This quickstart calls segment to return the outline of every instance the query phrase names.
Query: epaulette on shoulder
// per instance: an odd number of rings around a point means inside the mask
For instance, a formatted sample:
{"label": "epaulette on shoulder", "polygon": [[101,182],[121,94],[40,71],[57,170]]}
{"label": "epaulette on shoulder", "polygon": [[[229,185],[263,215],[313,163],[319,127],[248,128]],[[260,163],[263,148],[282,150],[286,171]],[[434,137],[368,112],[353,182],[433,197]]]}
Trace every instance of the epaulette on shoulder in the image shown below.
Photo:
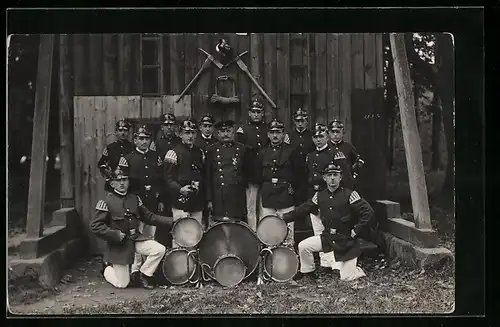
{"label": "epaulette on shoulder", "polygon": [[107,212],[108,211],[108,207],[106,202],[102,200],[101,201],[100,199],[96,205],[95,209],[98,210]]}
{"label": "epaulette on shoulder", "polygon": [[349,200],[349,204],[352,204],[356,202],[361,199],[360,195],[355,191],[353,191],[350,193]]}

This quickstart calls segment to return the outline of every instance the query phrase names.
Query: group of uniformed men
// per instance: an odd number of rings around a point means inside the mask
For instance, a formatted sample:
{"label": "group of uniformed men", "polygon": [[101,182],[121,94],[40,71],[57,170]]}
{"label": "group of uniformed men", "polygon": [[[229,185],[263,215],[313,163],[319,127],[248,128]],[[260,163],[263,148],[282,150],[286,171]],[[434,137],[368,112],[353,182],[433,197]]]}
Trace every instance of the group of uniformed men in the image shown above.
{"label": "group of uniformed men", "polygon": [[309,218],[315,235],[299,242],[300,271],[294,279],[305,277],[316,278],[313,252],[320,252],[321,270],[339,269],[342,280],[351,280],[365,275],[355,263],[360,252],[358,237],[364,233],[373,215],[371,206],[355,191],[354,183],[358,168],[362,166],[363,161],[353,146],[343,140],[343,124],[336,119],[327,125],[315,124],[312,131],[308,130],[308,113],[300,109],[293,113],[294,128],[286,134],[283,122],[274,119],[266,125],[263,105],[255,99],[249,109],[249,120],[236,128],[233,121],[225,120],[215,123],[212,115],[206,114],[197,122],[187,118],[177,126],[176,117],[169,112],[161,116],[161,131],[155,141],[151,140],[152,134],[145,125],[134,132],[133,144],[128,141],[128,132],[131,126],[125,118],[116,123],[117,140],[106,147],[98,163],[106,182],[107,196],[98,202],[91,228],[96,235],[106,240],[109,248],[104,255],[103,274],[106,280],[116,287],[126,287],[131,280],[137,285],[150,289],[154,288],[153,276],[167,248],[177,244],[170,244],[169,233],[173,222],[187,216],[197,219],[205,229],[220,221],[232,220],[246,222],[255,232],[259,219],[270,214],[280,217],[288,223],[289,232],[285,244],[294,245],[294,221],[305,227]]}

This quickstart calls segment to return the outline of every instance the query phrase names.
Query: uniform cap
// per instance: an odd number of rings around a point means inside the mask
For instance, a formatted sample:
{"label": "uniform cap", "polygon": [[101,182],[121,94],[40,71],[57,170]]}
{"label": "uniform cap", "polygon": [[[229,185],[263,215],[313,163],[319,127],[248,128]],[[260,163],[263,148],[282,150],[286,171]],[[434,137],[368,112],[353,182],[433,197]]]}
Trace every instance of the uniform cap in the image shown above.
{"label": "uniform cap", "polygon": [[196,123],[192,120],[191,119],[187,119],[183,121],[182,121],[180,129],[183,131],[196,131],[197,129]]}
{"label": "uniform cap", "polygon": [[209,114],[204,114],[206,115],[203,115],[200,121],[200,124],[211,125],[215,124],[214,123],[214,119],[213,116]]}
{"label": "uniform cap", "polygon": [[276,119],[273,119],[268,125],[268,130],[271,131],[273,130],[280,131],[284,130],[284,124],[280,121]]}
{"label": "uniform cap", "polygon": [[234,126],[234,121],[230,120],[225,120],[217,122],[214,126],[215,128],[221,130],[229,128]]}
{"label": "uniform cap", "polygon": [[115,127],[116,129],[123,128],[127,129],[128,130],[131,126],[131,125],[126,118],[122,118],[116,122]]}
{"label": "uniform cap", "polygon": [[313,136],[317,136],[327,132],[327,129],[325,125],[324,124],[316,123],[314,126]]}
{"label": "uniform cap", "polygon": [[165,113],[160,116],[160,120],[162,124],[173,123],[175,123],[176,118],[174,114],[170,113]]}
{"label": "uniform cap", "polygon": [[293,119],[307,119],[308,117],[308,113],[302,109],[300,107],[293,115]]}
{"label": "uniform cap", "polygon": [[329,163],[323,170],[323,174],[326,174],[336,172],[341,173],[342,171],[340,166],[336,165],[333,163]]}
{"label": "uniform cap", "polygon": [[263,104],[259,102],[259,101],[255,99],[255,100],[252,101],[252,104],[250,109],[253,110],[260,110],[262,111],[264,107],[263,108]]}
{"label": "uniform cap", "polygon": [[336,119],[332,121],[328,124],[329,130],[338,129],[342,129],[344,126],[342,122]]}
{"label": "uniform cap", "polygon": [[135,137],[151,137],[152,135],[152,134],[148,129],[146,125],[142,125],[142,126],[138,128],[136,132],[134,134]]}
{"label": "uniform cap", "polygon": [[115,181],[116,180],[124,178],[128,178],[128,174],[127,170],[120,167],[119,167],[113,171],[112,177]]}

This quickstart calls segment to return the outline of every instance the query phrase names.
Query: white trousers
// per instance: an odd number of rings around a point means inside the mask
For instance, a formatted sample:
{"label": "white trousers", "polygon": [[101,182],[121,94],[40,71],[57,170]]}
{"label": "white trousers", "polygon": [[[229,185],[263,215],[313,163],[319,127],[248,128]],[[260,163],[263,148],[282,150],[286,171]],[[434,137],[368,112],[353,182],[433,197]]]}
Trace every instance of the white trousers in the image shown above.
{"label": "white trousers", "polygon": [[[174,222],[182,218],[190,217],[196,219],[200,224],[202,227],[202,222],[203,212],[201,211],[191,212],[187,212],[180,209],[174,208],[172,208],[173,220]],[[173,238],[172,243],[172,247],[175,248],[181,247],[175,242]]]}
{"label": "white trousers", "polygon": [[[156,226],[150,225],[148,225],[142,222],[139,223],[138,231],[144,235],[145,236],[149,237],[154,238],[154,237],[156,230]],[[143,255],[139,254],[136,250],[136,252],[134,256],[134,263],[133,263],[130,271],[135,272],[140,270],[141,266],[146,259]]]}
{"label": "white trousers", "polygon": [[[160,263],[165,253],[166,249],[163,245],[153,240],[135,242],[135,251],[141,255],[145,255],[146,259],[140,268],[140,272],[147,276],[151,277]],[[126,288],[130,281],[128,265],[120,265],[114,264],[105,268],[104,274],[104,278],[115,287],[120,288]]]}
{"label": "white trousers", "polygon": [[[281,209],[264,208],[263,206],[260,217],[261,219],[266,216],[271,215],[275,215],[278,213],[284,214],[294,210],[296,208],[293,206],[290,207]],[[284,245],[293,247],[294,243],[294,222],[292,222],[287,224],[288,232],[287,236],[283,244]]]}
{"label": "white trousers", "polygon": [[[299,251],[300,263],[300,271],[303,273],[308,273],[314,271],[315,269],[313,253],[321,251],[322,247],[321,240],[320,236],[312,236],[300,242],[298,246]],[[350,260],[343,262],[338,261],[337,263],[339,267],[340,273],[340,279],[348,281],[351,280],[366,276],[364,272],[361,268],[357,266],[357,257]]]}
{"label": "white trousers", "polygon": [[259,187],[257,184],[250,184],[246,190],[247,217],[248,225],[256,232],[259,203],[258,199]]}
{"label": "white trousers", "polygon": [[[330,267],[333,269],[340,269],[339,266],[335,260],[335,257],[333,251],[331,252],[326,253],[322,252],[319,252],[320,261],[320,265],[323,267]],[[315,215],[311,213],[310,216],[314,236],[318,236],[323,232],[324,228],[323,223],[322,223],[319,215]]]}

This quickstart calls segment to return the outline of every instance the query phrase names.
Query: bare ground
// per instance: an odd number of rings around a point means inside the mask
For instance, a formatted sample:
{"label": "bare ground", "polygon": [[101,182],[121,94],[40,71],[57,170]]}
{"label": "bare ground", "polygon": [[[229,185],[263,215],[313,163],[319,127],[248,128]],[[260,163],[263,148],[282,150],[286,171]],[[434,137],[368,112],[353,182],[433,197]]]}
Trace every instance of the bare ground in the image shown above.
{"label": "bare ground", "polygon": [[24,290],[19,287],[10,287],[9,292],[10,313],[26,315],[35,314],[195,314],[328,314],[385,313],[452,313],[454,306],[454,273],[445,267],[430,272],[413,270],[400,266],[399,263],[388,264],[383,256],[376,259],[364,259],[361,264],[367,274],[366,278],[351,282],[340,281],[337,275],[324,276],[318,281],[306,281],[279,283],[271,283],[264,286],[257,286],[251,281],[246,281],[234,288],[225,288],[213,282],[205,284],[203,288],[199,289],[189,286],[180,286],[160,288],[150,291],[138,288],[116,289],[109,284],[100,276],[98,262],[93,259],[83,260],[67,273],[59,287],[50,290],[32,289]]}

